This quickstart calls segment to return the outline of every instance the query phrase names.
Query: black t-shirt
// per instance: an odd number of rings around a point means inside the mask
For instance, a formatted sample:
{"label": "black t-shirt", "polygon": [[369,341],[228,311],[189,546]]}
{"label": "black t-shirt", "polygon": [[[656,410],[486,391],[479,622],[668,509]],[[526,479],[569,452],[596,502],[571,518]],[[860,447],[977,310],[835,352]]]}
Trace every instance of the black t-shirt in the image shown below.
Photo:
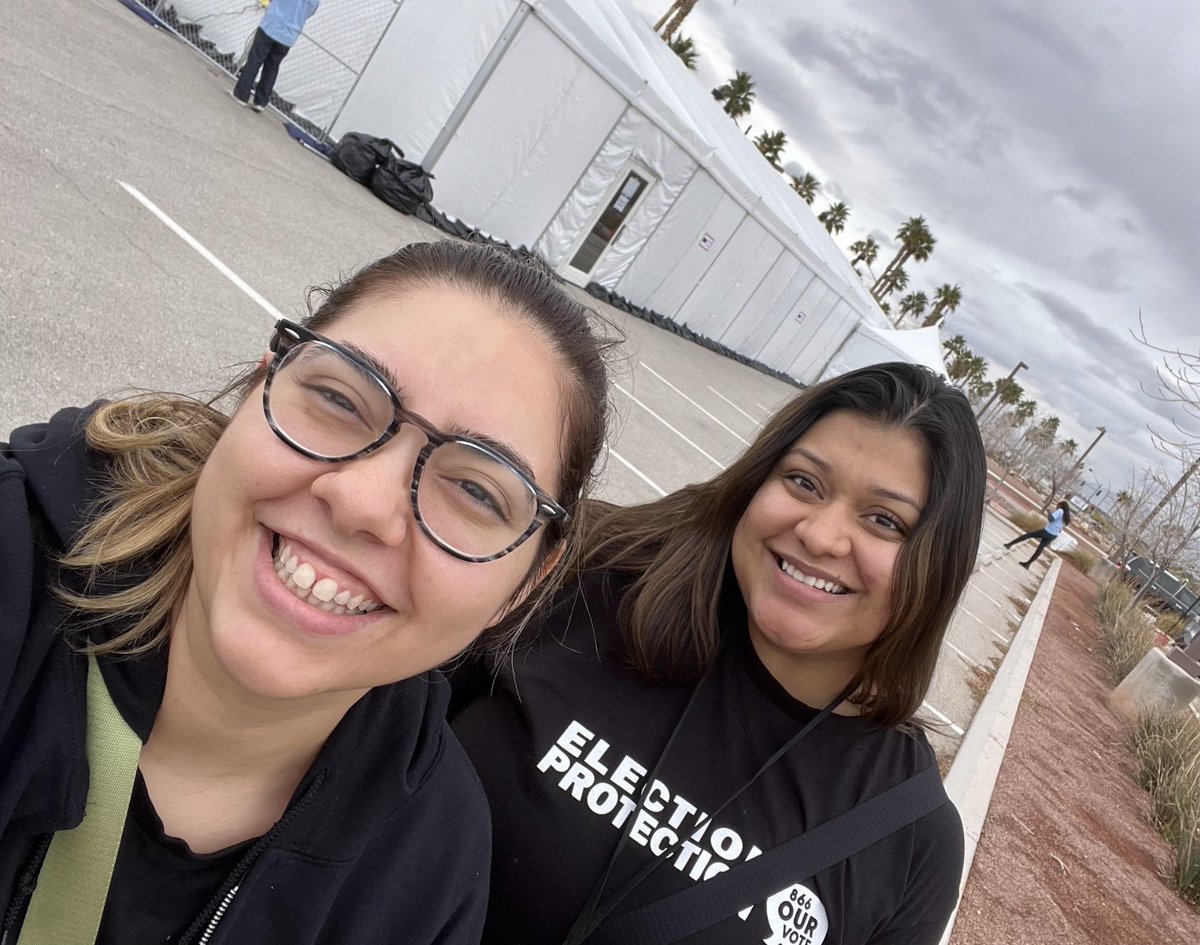
{"label": "black t-shirt", "polygon": [[[744,610],[726,621],[724,645],[638,814],[633,813],[640,781],[653,769],[691,694],[691,688],[653,687],[625,665],[616,626],[617,595],[607,576],[591,575],[553,611],[538,643],[501,671],[490,695],[471,701],[453,725],[479,773],[492,806],[494,835],[491,897],[484,941],[488,945],[560,943],[583,906],[630,816],[635,818],[630,840],[614,867],[606,895],[677,839],[691,834],[815,713],[789,696],[759,661],[746,635]],[[799,877],[759,904],[685,941],[691,945],[914,945],[937,942],[957,897],[963,854],[962,823],[949,802],[922,819],[813,878]],[[616,915],[656,900],[759,854],[883,791],[936,762],[924,735],[886,729],[861,719],[831,715],[694,839],[688,840],[617,908]]]}
{"label": "black t-shirt", "polygon": [[254,841],[250,840],[211,854],[194,854],[185,841],[167,835],[149,796],[140,771],[136,775],[133,791],[97,940],[97,945],[127,945],[133,943],[160,945],[176,942],[205,907]]}

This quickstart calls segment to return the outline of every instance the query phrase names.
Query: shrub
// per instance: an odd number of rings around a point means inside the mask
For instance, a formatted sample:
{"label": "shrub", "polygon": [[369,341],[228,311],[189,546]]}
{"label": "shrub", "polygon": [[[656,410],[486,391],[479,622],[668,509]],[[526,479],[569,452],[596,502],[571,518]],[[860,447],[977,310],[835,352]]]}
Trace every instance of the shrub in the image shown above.
{"label": "shrub", "polygon": [[1077,548],[1073,551],[1060,553],[1060,556],[1082,573],[1086,575],[1091,573],[1098,560],[1095,556]]}
{"label": "shrub", "polygon": [[1164,614],[1160,614],[1155,620],[1155,625],[1160,632],[1172,638],[1179,636],[1185,628],[1186,623],[1182,615],[1174,612],[1169,612]]}
{"label": "shrub", "polygon": [[1097,617],[1101,632],[1102,648],[1113,683],[1119,683],[1156,644],[1156,631],[1154,626],[1132,603],[1136,590],[1124,580],[1112,578],[1101,590],[1097,603]]}
{"label": "shrub", "polygon": [[1138,717],[1130,737],[1131,746],[1139,764],[1138,780],[1151,796],[1154,825],[1174,850],[1176,860],[1173,878],[1176,891],[1193,904],[1200,904],[1200,723],[1190,711],[1149,710]]}
{"label": "shrub", "polygon": [[1021,533],[1032,531],[1045,527],[1047,521],[1045,516],[1035,512],[1030,512],[1014,511],[1009,517],[1012,522],[1020,529]]}

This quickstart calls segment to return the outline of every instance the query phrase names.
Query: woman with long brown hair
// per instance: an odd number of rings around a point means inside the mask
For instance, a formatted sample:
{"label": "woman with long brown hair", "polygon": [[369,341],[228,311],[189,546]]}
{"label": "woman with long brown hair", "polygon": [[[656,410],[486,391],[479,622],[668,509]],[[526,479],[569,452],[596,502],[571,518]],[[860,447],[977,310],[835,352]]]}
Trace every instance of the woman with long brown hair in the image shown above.
{"label": "woman with long brown hair", "polygon": [[604,434],[606,389],[601,350],[584,309],[542,270],[489,248],[446,242],[406,246],[331,289],[305,322],[278,321],[262,360],[229,388],[233,414],[178,396],[152,395],[59,413],[48,423],[17,429],[0,451],[0,940],[6,945],[106,943],[463,943],[477,943],[486,899],[489,833],[485,798],[444,718],[449,689],[435,669],[504,618],[518,625],[569,545]]}
{"label": "woman with long brown hair", "polygon": [[768,421],[746,453],[721,474],[641,507],[599,507],[572,563],[572,579],[529,646],[455,682],[464,704],[453,725],[479,773],[493,809],[494,855],[486,943],[796,943],[800,945],[937,942],[956,899],[962,862],[961,822],[941,787],[933,752],[917,719],[953,609],[973,567],[981,529],[985,467],[980,435],[965,397],[930,371],[907,364],[881,364],[805,389]]}

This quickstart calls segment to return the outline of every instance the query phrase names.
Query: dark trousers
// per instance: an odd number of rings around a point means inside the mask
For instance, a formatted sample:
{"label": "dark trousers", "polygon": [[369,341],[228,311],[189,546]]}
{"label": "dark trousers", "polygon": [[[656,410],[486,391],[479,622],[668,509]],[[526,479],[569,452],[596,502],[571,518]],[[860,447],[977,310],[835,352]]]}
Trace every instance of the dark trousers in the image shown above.
{"label": "dark trousers", "polygon": [[1039,529],[1021,535],[1007,543],[1006,547],[1010,548],[1014,545],[1029,539],[1038,539],[1039,544],[1033,555],[1029,558],[1027,563],[1031,564],[1041,555],[1044,550],[1057,536],[1049,533],[1044,529]]}
{"label": "dark trousers", "polygon": [[264,106],[268,104],[277,76],[280,64],[289,51],[289,47],[274,40],[261,30],[257,29],[246,63],[239,75],[234,91],[235,97],[248,102],[256,77],[258,81],[255,91],[255,105]]}

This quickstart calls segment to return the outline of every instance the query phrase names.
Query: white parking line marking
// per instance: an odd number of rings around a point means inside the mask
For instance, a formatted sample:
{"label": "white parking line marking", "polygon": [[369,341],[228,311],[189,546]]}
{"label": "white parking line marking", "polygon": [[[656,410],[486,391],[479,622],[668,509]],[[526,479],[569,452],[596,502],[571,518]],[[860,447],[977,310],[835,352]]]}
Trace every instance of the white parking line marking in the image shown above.
{"label": "white parking line marking", "polygon": [[927,702],[923,702],[922,707],[944,724],[948,725],[953,732],[960,736],[965,734],[964,730],[950,719]]}
{"label": "white parking line marking", "polygon": [[741,408],[731,400],[712,387],[708,386],[709,390],[728,404],[757,426],[761,426],[761,420],[751,415]]}
{"label": "white parking line marking", "polygon": [[610,455],[632,472],[661,496],[665,496],[668,493],[615,450],[607,446],[607,450]]}
{"label": "white parking line marking", "polygon": [[980,665],[970,657],[963,651],[957,647],[948,640],[944,640],[943,644],[950,649],[965,662],[974,668],[976,668]]}
{"label": "white parking line marking", "polygon": [[769,415],[773,412],[770,408],[764,406],[757,402],[755,402],[755,406],[757,407],[765,413]]}
{"label": "white parking line marking", "polygon": [[640,407],[665,426],[691,446],[719,468],[724,470],[726,466],[702,448],[645,404],[619,385],[614,383],[613,387],[624,395],[636,405]]}
{"label": "white parking line marking", "polygon": [[271,316],[276,321],[284,317],[277,309],[218,258],[156,205],[130,184],[117,180],[117,183],[211,265]]}
{"label": "white parking line marking", "polygon": [[732,429],[656,371],[643,362],[639,362],[640,366],[646,370],[710,419],[728,432],[744,444],[749,445],[749,441],[745,439],[738,433]]}
{"label": "white parking line marking", "polygon": [[984,620],[963,607],[959,608],[961,612],[979,624],[1003,643],[1007,644],[1011,643],[1011,639],[993,628],[989,622]]}

